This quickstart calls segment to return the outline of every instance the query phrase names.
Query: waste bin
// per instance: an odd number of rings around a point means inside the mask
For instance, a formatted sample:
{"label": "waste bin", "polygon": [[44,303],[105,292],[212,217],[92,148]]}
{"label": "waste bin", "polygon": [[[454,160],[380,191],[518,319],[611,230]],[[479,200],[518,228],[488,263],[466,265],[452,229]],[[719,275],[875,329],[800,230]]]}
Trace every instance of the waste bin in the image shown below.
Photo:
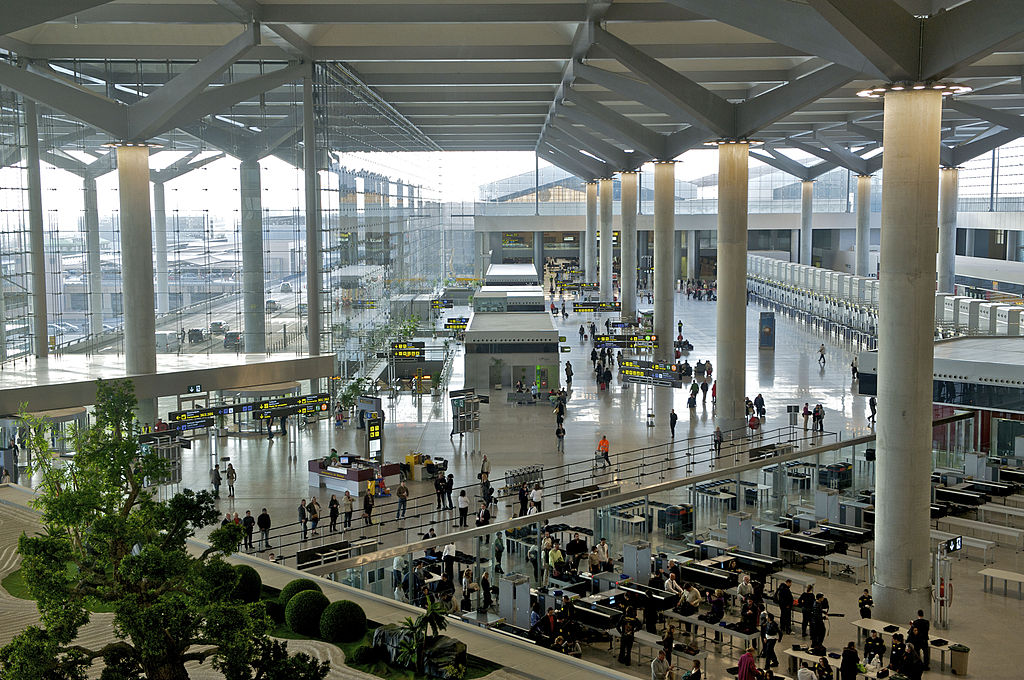
{"label": "waste bin", "polygon": [[964,645],[956,644],[950,646],[951,660],[951,670],[953,674],[960,675],[966,675],[968,672],[968,659],[970,649]]}

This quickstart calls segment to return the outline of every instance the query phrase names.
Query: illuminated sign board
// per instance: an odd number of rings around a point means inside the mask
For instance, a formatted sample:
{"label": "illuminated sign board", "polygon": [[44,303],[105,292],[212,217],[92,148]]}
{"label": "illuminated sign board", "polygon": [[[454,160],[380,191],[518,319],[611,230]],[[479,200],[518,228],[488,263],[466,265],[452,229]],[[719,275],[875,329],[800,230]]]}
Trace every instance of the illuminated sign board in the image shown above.
{"label": "illuminated sign board", "polygon": [[635,360],[623,360],[620,364],[619,373],[623,381],[628,382],[648,384],[673,387],[677,388],[682,387],[683,378],[676,365]]}
{"label": "illuminated sign board", "polygon": [[392,358],[401,361],[421,361],[425,359],[425,342],[392,342],[390,352]]}
{"label": "illuminated sign board", "polygon": [[352,301],[353,308],[360,309],[377,309],[377,304],[375,300],[362,299],[358,299]]}
{"label": "illuminated sign board", "polygon": [[449,330],[465,330],[468,325],[469,317],[452,317],[447,319],[444,324],[444,329]]}
{"label": "illuminated sign board", "polygon": [[306,413],[325,412],[329,410],[330,396],[326,392],[312,395],[303,395],[270,399],[254,402],[247,402],[197,409],[169,412],[168,417],[168,423],[182,423],[205,419],[214,420],[217,416],[244,413],[253,413],[256,418],[265,418],[270,416],[266,413],[272,411],[274,416],[296,413]]}
{"label": "illuminated sign board", "polygon": [[452,300],[444,299],[435,299],[431,301],[431,309],[451,309],[454,305]]}
{"label": "illuminated sign board", "polygon": [[605,302],[600,301],[596,302],[573,302],[573,311],[578,313],[591,312],[616,312],[621,311],[621,304],[617,302]]}
{"label": "illuminated sign board", "polygon": [[381,438],[382,434],[382,419],[380,414],[376,412],[368,412],[366,422],[367,449],[371,458],[375,458],[379,457],[382,446]]}
{"label": "illuminated sign board", "polygon": [[186,393],[191,394],[198,394],[203,392],[202,385],[200,384],[195,384],[187,386]]}

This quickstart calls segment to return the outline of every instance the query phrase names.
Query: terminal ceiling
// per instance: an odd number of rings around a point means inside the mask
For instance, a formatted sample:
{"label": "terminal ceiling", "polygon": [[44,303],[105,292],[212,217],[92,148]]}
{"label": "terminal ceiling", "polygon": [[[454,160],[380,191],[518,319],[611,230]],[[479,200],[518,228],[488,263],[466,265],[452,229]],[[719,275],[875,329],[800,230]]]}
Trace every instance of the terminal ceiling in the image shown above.
{"label": "terminal ceiling", "polygon": [[[1016,0],[688,0],[391,2],[376,0],[325,2],[233,0],[56,0],[15,3],[0,16],[1,88],[17,91],[44,105],[57,147],[113,138],[157,140],[174,134],[177,147],[188,148],[190,139],[240,157],[261,157],[271,152],[298,164],[303,76],[315,63],[318,81],[338,93],[316,99],[317,121],[335,151],[467,150],[536,150],[543,159],[588,179],[680,154],[717,138],[755,138],[767,144],[756,156],[799,177],[811,178],[837,165],[868,173],[879,166],[883,100],[858,97],[856,92],[882,83],[949,81],[973,87],[972,93],[946,100],[943,115],[943,163],[955,166],[1024,134],[1024,13]],[[818,158],[816,166],[798,162],[779,149],[795,149]]]}

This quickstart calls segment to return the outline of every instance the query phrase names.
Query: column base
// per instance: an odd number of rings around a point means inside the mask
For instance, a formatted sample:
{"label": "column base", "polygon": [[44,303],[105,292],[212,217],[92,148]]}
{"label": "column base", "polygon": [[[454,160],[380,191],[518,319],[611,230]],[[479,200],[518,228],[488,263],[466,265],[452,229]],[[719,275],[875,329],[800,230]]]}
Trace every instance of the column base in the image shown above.
{"label": "column base", "polygon": [[910,589],[891,587],[873,581],[872,586],[872,596],[875,604],[872,610],[872,618],[895,623],[905,623],[916,617],[917,610],[924,610],[926,618],[931,618],[932,586]]}

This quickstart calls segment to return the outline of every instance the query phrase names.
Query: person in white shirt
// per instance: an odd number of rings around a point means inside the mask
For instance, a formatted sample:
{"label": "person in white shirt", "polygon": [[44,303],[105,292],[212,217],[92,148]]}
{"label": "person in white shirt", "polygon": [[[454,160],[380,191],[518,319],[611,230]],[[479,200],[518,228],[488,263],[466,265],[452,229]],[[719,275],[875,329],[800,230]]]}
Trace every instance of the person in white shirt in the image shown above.
{"label": "person in white shirt", "polygon": [[667,592],[679,595],[683,595],[684,591],[676,578],[675,574],[669,574],[669,579],[665,583],[665,589]]}
{"label": "person in white shirt", "polygon": [[543,494],[541,488],[540,483],[535,484],[533,489],[530,493],[530,499],[536,506],[539,512],[542,507]]}
{"label": "person in white shirt", "polygon": [[605,538],[601,538],[599,543],[596,547],[598,554],[599,560],[603,569],[606,571],[611,571],[612,567],[609,555],[609,547]]}
{"label": "person in white shirt", "polygon": [[658,654],[657,658],[653,659],[651,665],[651,680],[665,680],[670,668],[670,665],[668,661],[664,650],[660,650]]}
{"label": "person in white shirt", "polygon": [[748,596],[752,596],[754,592],[754,588],[750,578],[749,574],[744,574],[742,582],[738,585],[738,593],[742,601],[745,600]]}
{"label": "person in white shirt", "polygon": [[526,513],[527,516],[537,514],[538,511],[535,503],[531,500],[529,503],[528,509]]}

